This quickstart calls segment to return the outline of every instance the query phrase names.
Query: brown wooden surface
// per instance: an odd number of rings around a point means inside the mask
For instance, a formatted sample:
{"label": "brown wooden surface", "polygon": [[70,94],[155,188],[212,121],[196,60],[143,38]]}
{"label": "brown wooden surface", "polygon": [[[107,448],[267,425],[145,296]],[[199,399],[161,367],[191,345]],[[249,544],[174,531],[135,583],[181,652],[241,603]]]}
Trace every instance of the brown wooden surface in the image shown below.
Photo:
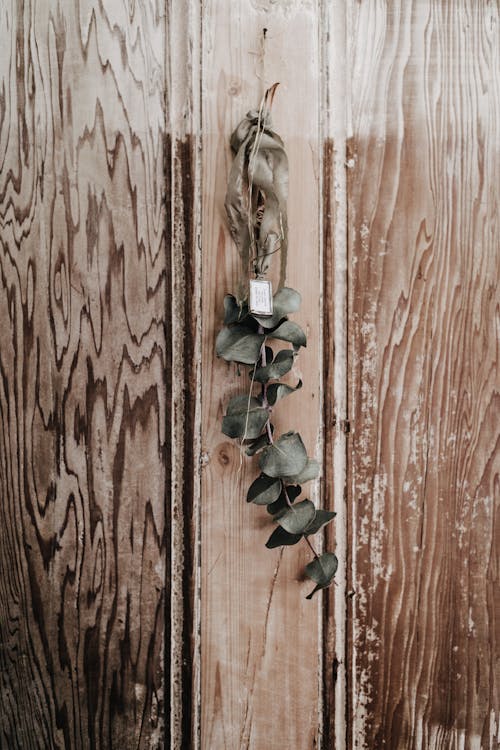
{"label": "brown wooden surface", "polygon": [[[230,396],[248,389],[247,373],[237,378],[235,367],[214,359],[215,336],[222,324],[224,294],[235,291],[239,280],[239,257],[227,230],[223,204],[231,159],[228,143],[229,134],[248,110],[258,105],[266,85],[280,81],[272,112],[275,128],[285,140],[290,168],[288,283],[303,293],[303,308],[293,317],[309,332],[308,348],[301,353],[293,373],[303,378],[304,388],[277,407],[276,430],[299,429],[310,454],[320,456],[320,311],[318,149],[319,92],[318,87],[318,13],[311,3],[235,3],[230,0],[214,0],[203,5],[203,208],[202,231],[203,265],[202,453],[201,546],[201,747],[234,750],[238,748],[316,748],[320,722],[319,679],[319,600],[305,601],[311,583],[299,582],[304,565],[311,556],[305,545],[281,550],[267,550],[264,545],[273,528],[265,509],[244,502],[249,484],[258,475],[257,462],[241,458],[237,444],[221,434],[221,419]],[[264,57],[260,57],[263,28],[267,29]]]}
{"label": "brown wooden surface", "polygon": [[200,347],[201,305],[200,282],[200,114],[200,5],[166,2],[166,73],[165,88],[169,137],[166,177],[170,179],[167,193],[168,231],[171,251],[168,270],[172,292],[168,314],[171,318],[172,371],[170,396],[172,405],[169,447],[171,460],[170,555],[171,560],[168,656],[171,688],[169,701],[165,706],[168,730],[164,740],[171,749],[197,747],[199,732],[199,574],[200,394],[199,389],[201,361]]}
{"label": "brown wooden surface", "polygon": [[[0,3],[0,664],[0,748],[193,748],[197,750],[286,749],[498,750],[500,745],[499,444],[500,404],[499,347],[500,15],[496,0],[396,0],[392,3],[319,0],[210,0],[204,3],[7,1]],[[236,123],[274,81],[280,81],[273,109],[275,127],[285,141],[290,160],[288,283],[303,292],[303,309],[294,316],[310,336],[295,368],[305,387],[276,408],[278,430],[300,429],[309,452],[325,462],[322,481],[307,490],[339,513],[327,540],[340,556],[337,587],[309,603],[300,573],[309,556],[305,546],[270,551],[263,546],[272,528],[265,510],[245,504],[246,489],[258,471],[220,431],[227,399],[247,387],[233,367],[215,359],[214,338],[222,323],[222,300],[239,282],[239,258],[227,231],[223,202],[231,159],[227,140]]]}
{"label": "brown wooden surface", "polygon": [[0,242],[0,747],[5,748],[163,748],[163,652],[165,560],[165,448],[167,353],[165,346],[166,269],[163,159],[164,109],[164,18],[154,3],[67,3],[8,0],[0,4]]}
{"label": "brown wooden surface", "polygon": [[497,2],[408,1],[384,4],[350,2],[350,74],[352,97],[352,130],[348,153],[350,378],[351,456],[350,482],[352,599],[349,729],[351,747],[359,748],[494,750],[499,744],[500,699],[499,488],[500,457],[499,298],[500,99],[499,10]]}

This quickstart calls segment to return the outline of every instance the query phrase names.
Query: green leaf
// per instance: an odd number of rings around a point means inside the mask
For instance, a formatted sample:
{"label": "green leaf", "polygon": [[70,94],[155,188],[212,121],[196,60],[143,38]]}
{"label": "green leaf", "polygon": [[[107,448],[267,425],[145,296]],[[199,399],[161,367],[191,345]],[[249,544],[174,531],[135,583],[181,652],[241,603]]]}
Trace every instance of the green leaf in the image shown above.
{"label": "green leaf", "polygon": [[255,398],[249,398],[245,395],[240,395],[231,399],[227,408],[227,414],[223,417],[222,424],[222,432],[229,437],[233,438],[242,437],[246,439],[253,439],[259,437],[269,417],[268,411],[262,407],[259,401]]}
{"label": "green leaf", "polygon": [[269,476],[276,477],[294,476],[300,474],[307,464],[307,456],[305,448],[301,438],[299,434],[295,432],[288,432],[283,435],[271,446],[264,451],[261,456],[259,461],[259,465],[262,471]]}
{"label": "green leaf", "polygon": [[267,363],[271,363],[273,361],[274,353],[272,348],[268,346],[265,346],[266,360]]}
{"label": "green leaf", "polygon": [[229,325],[243,320],[248,314],[248,306],[246,302],[238,303],[236,299],[233,295],[226,295],[224,298],[224,309],[225,313],[224,318],[224,324]]}
{"label": "green leaf", "polygon": [[315,479],[319,476],[320,470],[318,462],[314,459],[309,459],[308,457],[305,467],[297,474],[287,477],[286,478],[286,482],[297,484],[302,484]]}
{"label": "green leaf", "polygon": [[261,347],[264,339],[264,335],[253,333],[248,327],[237,325],[230,328],[223,328],[219,333],[216,340],[216,354],[227,361],[233,361],[251,365],[255,364],[259,357]]}
{"label": "green leaf", "polygon": [[272,338],[283,340],[292,343],[295,347],[306,346],[306,337],[304,331],[296,323],[289,321],[285,321],[269,334]]}
{"label": "green leaf", "polygon": [[309,500],[303,500],[292,507],[278,519],[279,525],[291,534],[303,534],[314,519],[316,514],[316,510],[314,504]]}
{"label": "green leaf", "polygon": [[[280,497],[276,501],[271,504],[267,506],[266,510],[273,516],[279,513],[288,508],[288,504],[285,495],[284,490],[281,491]],[[301,487],[299,486],[288,485],[286,489],[288,497],[292,504],[301,493]]]}
{"label": "green leaf", "polygon": [[273,531],[273,532],[266,543],[266,547],[270,549],[278,547],[292,545],[297,543],[302,538],[302,534],[290,534],[280,526]]}
{"label": "green leaf", "polygon": [[233,397],[229,400],[226,411],[227,415],[233,415],[245,412],[249,409],[261,408],[261,402],[255,397],[251,397],[249,398],[247,394],[240,394]]}
{"label": "green leaf", "polygon": [[290,371],[294,363],[295,353],[291,348],[278,352],[275,359],[264,367],[258,368],[255,372],[254,378],[257,382],[264,383],[268,382],[271,379],[276,379],[281,377]]}
{"label": "green leaf", "polygon": [[268,419],[268,412],[264,409],[262,409],[236,415],[227,415],[223,417],[222,424],[222,432],[230,438],[236,438],[253,439],[259,437]]}
{"label": "green leaf", "polygon": [[301,295],[294,289],[283,287],[274,295],[273,302],[273,312],[272,316],[253,316],[264,328],[268,329],[277,326],[280,321],[289,314],[299,310],[301,301]]}
{"label": "green leaf", "polygon": [[314,590],[305,598],[311,599],[315,592],[330,585],[336,572],[338,565],[338,561],[336,555],[325,551],[319,558],[316,558],[307,565],[305,569],[307,576],[317,584]]}
{"label": "green leaf", "polygon": [[305,534],[307,536],[312,535],[318,532],[321,527],[329,523],[336,515],[336,513],[328,511],[321,509],[317,509],[315,518],[313,520],[306,529]]}
{"label": "green leaf", "polygon": [[267,395],[268,402],[273,406],[279,401],[288,395],[298,390],[302,387],[302,382],[300,379],[296,387],[292,387],[282,383],[275,383],[268,386]]}
{"label": "green leaf", "polygon": [[[247,446],[245,451],[247,456],[253,456],[261,450],[269,445],[267,430],[265,433],[254,440]],[[271,429],[272,431],[272,424]]]}
{"label": "green leaf", "polygon": [[300,309],[301,299],[300,293],[292,288],[287,287],[283,287],[274,295],[273,306],[284,314],[288,314],[296,312]]}
{"label": "green leaf", "polygon": [[276,501],[281,493],[282,484],[281,480],[272,478],[263,474],[261,474],[251,485],[247,494],[247,502],[252,502],[258,505],[268,505]]}

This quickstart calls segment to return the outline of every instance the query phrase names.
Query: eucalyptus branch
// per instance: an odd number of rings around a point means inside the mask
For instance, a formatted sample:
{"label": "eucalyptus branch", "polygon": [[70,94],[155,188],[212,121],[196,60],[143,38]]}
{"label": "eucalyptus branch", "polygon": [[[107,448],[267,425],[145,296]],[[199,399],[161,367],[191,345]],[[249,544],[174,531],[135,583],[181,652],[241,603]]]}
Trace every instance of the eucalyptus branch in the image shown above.
{"label": "eucalyptus branch", "polygon": [[[300,379],[294,387],[280,379],[291,373],[298,351],[306,345],[306,336],[301,327],[288,317],[299,310],[301,298],[296,290],[281,285],[272,301],[272,308],[264,315],[249,308],[248,294],[226,295],[224,302],[224,327],[217,336],[216,351],[225,360],[250,367],[250,389],[244,394],[230,398],[222,424],[223,434],[240,440],[248,457],[258,456],[259,474],[248,489],[247,501],[266,508],[276,526],[265,545],[270,548],[292,545],[304,539],[314,557],[306,566],[305,573],[317,584],[308,597],[332,583],[337,567],[337,557],[331,552],[317,553],[310,538],[334,518],[336,513],[318,508],[308,499],[301,499],[302,485],[319,477],[319,464],[308,456],[300,434],[293,430],[276,437],[271,420],[276,404],[302,387]],[[239,249],[245,270],[253,256],[255,275],[261,279],[267,270],[270,256],[279,251],[286,258],[286,207],[288,167],[283,141],[271,130],[270,115],[267,103],[271,103],[277,84],[266,92],[258,112],[250,112],[232,133],[231,144],[235,157],[229,180],[226,205],[232,235]],[[257,383],[260,387],[259,393],[253,391]],[[275,352],[276,341],[282,348]]]}

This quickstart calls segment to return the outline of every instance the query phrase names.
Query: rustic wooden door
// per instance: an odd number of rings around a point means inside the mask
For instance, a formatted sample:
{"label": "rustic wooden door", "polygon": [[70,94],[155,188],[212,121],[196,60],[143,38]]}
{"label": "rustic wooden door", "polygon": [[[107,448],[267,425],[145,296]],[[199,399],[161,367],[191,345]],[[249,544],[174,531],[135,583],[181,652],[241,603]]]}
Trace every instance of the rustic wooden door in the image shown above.
{"label": "rustic wooden door", "polygon": [[[345,748],[411,750],[492,750],[500,746],[500,600],[499,590],[500,386],[499,370],[500,12],[497,0],[214,0],[180,3],[164,0],[0,0],[0,633],[0,748],[194,748],[205,750]],[[311,498],[338,513],[325,542],[339,557],[336,585],[309,602],[299,572],[308,558],[303,549],[266,550],[267,514],[245,503],[245,490],[257,470],[219,430],[227,399],[241,390],[241,378],[214,354],[215,336],[222,323],[222,299],[239,281],[239,259],[226,227],[223,204],[231,158],[228,140],[234,126],[275,80],[280,82],[273,108],[274,125],[285,141],[290,167],[288,282],[304,295],[298,319],[310,338],[296,365],[305,384],[275,424],[281,430],[299,427],[310,452],[323,464]]]}

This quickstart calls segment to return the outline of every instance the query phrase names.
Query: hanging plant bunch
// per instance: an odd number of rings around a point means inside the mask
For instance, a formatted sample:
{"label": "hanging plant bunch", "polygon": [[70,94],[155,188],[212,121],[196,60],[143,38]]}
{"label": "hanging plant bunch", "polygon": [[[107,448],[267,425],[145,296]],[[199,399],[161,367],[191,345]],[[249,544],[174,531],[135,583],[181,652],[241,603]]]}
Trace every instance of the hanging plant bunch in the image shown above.
{"label": "hanging plant bunch", "polygon": [[[316,585],[307,598],[332,583],[337,567],[337,557],[331,552],[316,553],[310,538],[334,518],[335,513],[317,508],[309,498],[301,499],[302,485],[319,477],[319,465],[307,452],[300,434],[294,430],[277,436],[272,421],[274,410],[279,402],[301,388],[302,382],[291,385],[280,380],[291,371],[299,350],[306,345],[305,332],[288,317],[299,310],[301,298],[297,291],[285,286],[287,231],[288,162],[282,139],[271,129],[270,110],[277,83],[266,92],[259,110],[248,113],[231,136],[231,146],[234,156],[226,198],[226,208],[231,233],[240,253],[245,278],[255,276],[249,283],[240,283],[237,295],[226,295],[224,302],[224,327],[217,336],[216,353],[224,360],[249,367],[249,385],[246,392],[230,399],[221,425],[224,434],[241,442],[242,448],[249,457],[258,456],[259,474],[248,489],[247,501],[265,507],[276,525],[266,544],[269,549],[296,544],[304,538],[314,557],[306,566],[305,573]],[[278,252],[282,255],[279,289],[272,297],[270,282],[264,279],[273,255]]]}

